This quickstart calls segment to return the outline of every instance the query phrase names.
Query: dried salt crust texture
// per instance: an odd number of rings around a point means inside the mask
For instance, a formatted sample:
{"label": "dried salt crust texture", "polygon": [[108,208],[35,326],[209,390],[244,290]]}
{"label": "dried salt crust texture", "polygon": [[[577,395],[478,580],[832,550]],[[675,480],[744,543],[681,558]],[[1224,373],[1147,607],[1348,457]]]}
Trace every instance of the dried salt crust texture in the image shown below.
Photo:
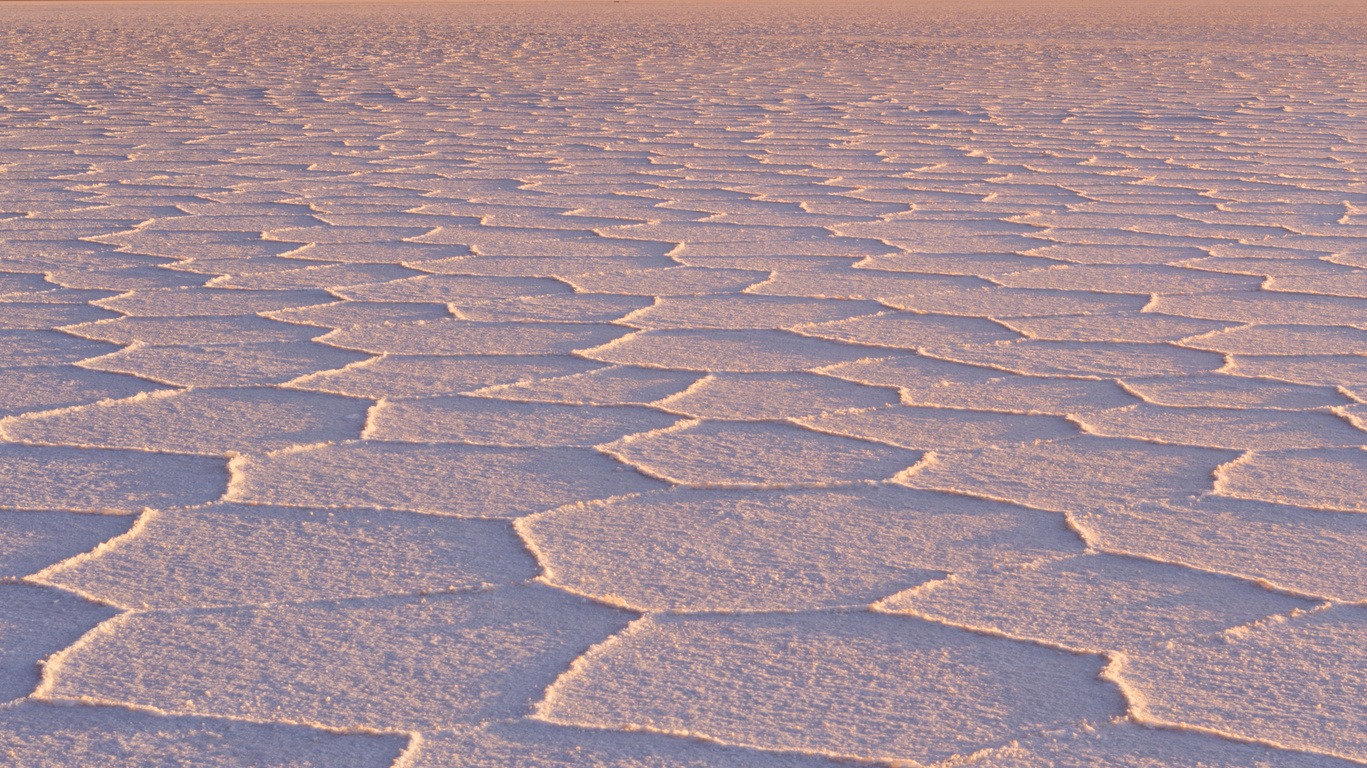
{"label": "dried salt crust texture", "polygon": [[586,5],[322,7],[14,4],[0,22],[0,702],[0,763],[27,766],[817,766],[1313,768],[1367,764],[1367,434],[1367,65],[1361,16],[1329,10],[1215,12],[861,8],[780,10]]}

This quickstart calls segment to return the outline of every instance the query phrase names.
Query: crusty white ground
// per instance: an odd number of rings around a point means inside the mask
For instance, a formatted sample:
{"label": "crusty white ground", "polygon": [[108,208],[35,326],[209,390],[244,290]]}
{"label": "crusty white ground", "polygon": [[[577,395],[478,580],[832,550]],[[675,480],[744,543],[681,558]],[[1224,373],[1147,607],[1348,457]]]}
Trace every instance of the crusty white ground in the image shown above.
{"label": "crusty white ground", "polygon": [[0,696],[0,758],[4,766],[715,766],[973,766],[977,768],[1325,768],[1367,763],[1367,51],[1361,16],[1341,9],[1222,12],[809,6],[750,8],[531,3],[505,6],[5,5],[0,12]]}

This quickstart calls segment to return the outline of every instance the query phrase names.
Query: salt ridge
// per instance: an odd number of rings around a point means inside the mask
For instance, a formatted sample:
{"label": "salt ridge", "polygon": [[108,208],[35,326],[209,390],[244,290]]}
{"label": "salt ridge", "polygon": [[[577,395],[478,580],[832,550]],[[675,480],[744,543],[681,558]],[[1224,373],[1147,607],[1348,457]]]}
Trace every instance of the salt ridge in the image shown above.
{"label": "salt ridge", "polygon": [[866,6],[842,11],[569,5],[322,7],[48,5],[7,7],[0,42],[0,585],[0,754],[19,765],[618,766],[1334,766],[1367,764],[1361,669],[1367,666],[1367,506],[1367,223],[1364,27],[1354,19],[1190,8],[1121,12]]}

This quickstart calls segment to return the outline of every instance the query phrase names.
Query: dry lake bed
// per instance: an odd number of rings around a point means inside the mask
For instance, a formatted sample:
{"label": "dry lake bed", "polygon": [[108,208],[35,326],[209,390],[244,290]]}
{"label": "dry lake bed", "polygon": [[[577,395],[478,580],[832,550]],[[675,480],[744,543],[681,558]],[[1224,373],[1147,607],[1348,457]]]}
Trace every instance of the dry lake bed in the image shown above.
{"label": "dry lake bed", "polygon": [[380,5],[6,3],[0,7],[0,765],[13,766],[816,768],[849,765],[990,768],[1342,768],[1367,762],[1367,16],[1358,8],[857,5],[565,3]]}

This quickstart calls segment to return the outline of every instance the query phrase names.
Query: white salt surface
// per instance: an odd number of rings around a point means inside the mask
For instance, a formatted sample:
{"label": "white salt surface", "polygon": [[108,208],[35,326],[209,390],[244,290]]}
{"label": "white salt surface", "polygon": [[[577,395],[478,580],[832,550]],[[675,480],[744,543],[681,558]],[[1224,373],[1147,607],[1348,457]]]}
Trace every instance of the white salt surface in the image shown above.
{"label": "white salt surface", "polygon": [[999,768],[1336,768],[1367,763],[1367,40],[1361,8],[1244,9],[868,5],[752,6],[522,2],[503,5],[7,4],[0,6],[0,765],[13,766],[812,768],[845,764]]}

